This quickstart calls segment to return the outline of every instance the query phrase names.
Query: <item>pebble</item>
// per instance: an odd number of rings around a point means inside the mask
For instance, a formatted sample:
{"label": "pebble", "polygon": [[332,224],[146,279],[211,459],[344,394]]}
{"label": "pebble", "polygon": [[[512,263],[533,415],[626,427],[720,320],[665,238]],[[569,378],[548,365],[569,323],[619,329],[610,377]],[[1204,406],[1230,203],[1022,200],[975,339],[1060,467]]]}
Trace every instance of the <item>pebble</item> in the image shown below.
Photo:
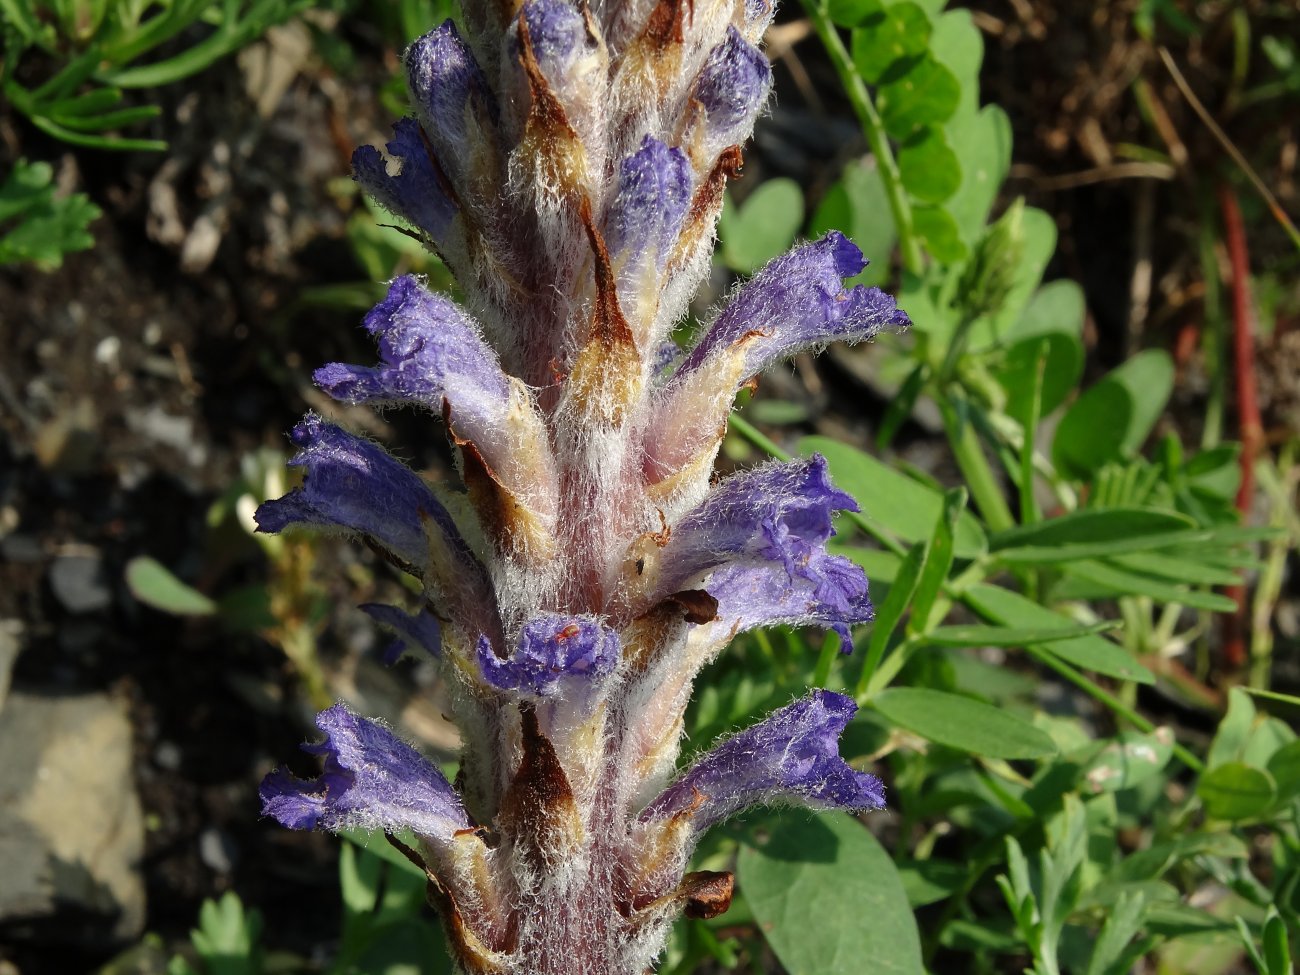
{"label": "pebble", "polygon": [[52,563],[49,570],[49,581],[54,595],[65,609],[74,614],[95,612],[108,608],[111,604],[113,595],[101,557],[97,555],[66,555],[57,557]]}
{"label": "pebble", "polygon": [[214,827],[208,827],[202,831],[199,837],[199,854],[203,863],[215,872],[224,875],[233,871],[238,854],[237,844],[227,832]]}

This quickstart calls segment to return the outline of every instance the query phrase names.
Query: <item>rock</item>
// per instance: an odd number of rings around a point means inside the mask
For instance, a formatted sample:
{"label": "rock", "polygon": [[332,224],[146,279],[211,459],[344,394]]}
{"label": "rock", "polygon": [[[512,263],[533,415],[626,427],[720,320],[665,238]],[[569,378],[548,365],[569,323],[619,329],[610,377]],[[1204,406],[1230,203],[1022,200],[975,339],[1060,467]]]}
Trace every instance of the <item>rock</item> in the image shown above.
{"label": "rock", "polygon": [[10,686],[13,668],[21,649],[21,641],[24,631],[24,626],[21,620],[15,619],[0,620],[0,711],[2,711]]}
{"label": "rock", "polygon": [[128,719],[116,702],[102,694],[49,697],[17,690],[10,695],[0,719],[0,838],[0,924],[10,936],[30,941],[99,949],[133,940],[142,933],[145,917],[145,895],[140,863],[144,850],[144,826],[141,806],[132,781],[132,732]]}
{"label": "rock", "polygon": [[233,871],[238,855],[238,847],[233,838],[225,831],[209,826],[199,835],[199,851],[201,860],[214,872],[225,875]]}
{"label": "rock", "polygon": [[112,602],[112,593],[102,561],[99,556],[95,555],[61,555],[53,561],[49,570],[49,582],[56,598],[70,613],[90,613],[108,608]]}

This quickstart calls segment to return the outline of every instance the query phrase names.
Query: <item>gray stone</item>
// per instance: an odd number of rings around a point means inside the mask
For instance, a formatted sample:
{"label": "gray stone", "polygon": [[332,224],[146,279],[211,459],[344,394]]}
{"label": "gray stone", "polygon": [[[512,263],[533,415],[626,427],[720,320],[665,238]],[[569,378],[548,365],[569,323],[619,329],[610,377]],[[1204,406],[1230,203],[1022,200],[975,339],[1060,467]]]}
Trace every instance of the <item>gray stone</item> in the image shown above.
{"label": "gray stone", "polygon": [[209,826],[199,835],[199,850],[201,861],[216,873],[224,875],[233,871],[238,855],[238,848],[233,838],[225,831]]}
{"label": "gray stone", "polygon": [[0,712],[2,710],[9,691],[14,666],[22,647],[22,637],[25,629],[22,621],[17,619],[2,619],[0,623]]}
{"label": "gray stone", "polygon": [[117,702],[103,694],[50,697],[14,690],[0,717],[0,872],[0,923],[14,935],[101,947],[133,940],[142,933],[145,916],[145,891],[140,865],[144,849],[144,825],[140,803],[132,782],[132,736],[130,722]]}
{"label": "gray stone", "polygon": [[61,604],[71,613],[90,613],[108,608],[112,601],[112,593],[102,561],[98,555],[65,555],[55,559],[49,568],[49,579],[52,591]]}

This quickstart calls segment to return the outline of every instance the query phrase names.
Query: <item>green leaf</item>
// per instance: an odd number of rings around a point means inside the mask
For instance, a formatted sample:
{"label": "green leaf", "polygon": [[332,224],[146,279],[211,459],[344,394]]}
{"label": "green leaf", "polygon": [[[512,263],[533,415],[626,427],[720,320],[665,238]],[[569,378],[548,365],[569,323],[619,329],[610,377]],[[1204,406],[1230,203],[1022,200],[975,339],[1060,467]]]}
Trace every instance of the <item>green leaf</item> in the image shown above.
{"label": "green leaf", "polygon": [[882,418],[877,436],[877,447],[882,450],[890,444],[898,430],[910,416],[926,383],[929,371],[926,363],[922,362],[916,365],[908,375],[897,393],[892,397]]}
{"label": "green leaf", "polygon": [[990,551],[1005,562],[1048,564],[1156,548],[1186,540],[1183,533],[1196,526],[1192,520],[1176,512],[1146,508],[1112,508],[1075,511],[1040,523],[1015,527],[991,536],[989,540]]}
{"label": "green leaf", "polygon": [[1084,317],[1084,301],[1082,291],[1073,281],[1060,280],[1038,289],[1005,339],[1007,346],[1002,363],[995,368],[995,375],[1008,395],[1007,415],[1021,416],[1026,414],[1024,399],[1032,387],[1033,372],[1037,364],[1039,345],[1045,339],[1049,345],[1043,377],[1041,415],[1046,416],[1063,403],[1082,375],[1084,355],[1080,338]]}
{"label": "green leaf", "polygon": [[1174,371],[1172,358],[1162,350],[1153,349],[1139,352],[1083,393],[1062,418],[1053,442],[1053,457],[1057,465],[1079,477],[1088,477],[1106,463],[1134,456],[1144,442],[1164,408],[1172,391]]}
{"label": "green leaf", "polygon": [[932,26],[929,17],[917,4],[903,1],[861,15],[852,34],[851,48],[854,64],[865,81],[876,86],[892,68],[900,75],[911,62],[927,53]]}
{"label": "green leaf", "polygon": [[972,954],[983,957],[994,954],[1017,954],[1024,950],[1024,941],[999,919],[981,918],[978,922],[957,918],[946,924],[940,933],[939,941],[942,946],[951,950]]}
{"label": "green leaf", "polygon": [[165,566],[148,556],[137,556],[127,563],[125,574],[128,587],[137,600],[158,610],[175,615],[213,615],[218,607],[214,601],[176,578]]}
{"label": "green leaf", "polygon": [[861,674],[858,683],[858,695],[864,693],[888,646],[889,640],[911,603],[927,558],[929,547],[927,542],[916,542],[900,563],[884,600],[876,603],[877,609]]}
{"label": "green leaf", "polygon": [[936,22],[929,46],[933,56],[953,73],[960,86],[961,94],[957,111],[971,115],[979,109],[979,77],[984,51],[983,39],[968,10],[954,9],[945,12]]}
{"label": "green leaf", "polygon": [[435,925],[415,918],[408,918],[397,922],[387,924],[372,931],[349,973],[363,973],[367,975],[453,975],[455,970],[441,933]]}
{"label": "green leaf", "polygon": [[904,188],[917,200],[928,203],[941,203],[953,195],[960,186],[962,171],[960,162],[941,129],[932,126],[921,129],[900,147],[897,158]]}
{"label": "green leaf", "polygon": [[[929,541],[943,507],[943,494],[909,478],[858,449],[831,438],[814,436],[800,440],[799,452],[804,455],[819,453],[827,458],[834,483],[857,499],[868,522],[879,526],[882,531],[911,543]],[[955,557],[966,559],[979,557],[986,549],[985,536],[977,520],[969,511],[963,511],[958,518],[954,535]]]}
{"label": "green leaf", "polygon": [[1147,902],[1146,893],[1140,890],[1128,890],[1120,894],[1112,908],[1107,914],[1101,931],[1093,944],[1086,975],[1127,975],[1139,957],[1155,945],[1150,938],[1142,939],[1134,944],[1130,944],[1141,928]]}
{"label": "green leaf", "polygon": [[1087,765],[1082,772],[1082,780],[1093,793],[1114,792],[1133,787],[1157,774],[1167,765],[1172,755],[1173,735],[1167,728],[1160,728],[1151,734],[1129,731],[1118,733]]}
{"label": "green leaf", "polygon": [[921,128],[930,125],[941,124],[950,118],[957,107],[961,94],[960,84],[954,74],[927,52],[914,60],[905,63],[906,70],[897,73],[891,69],[882,80],[877,90],[877,106],[886,130],[895,139],[905,141]]}
{"label": "green leaf", "polygon": [[1269,975],[1293,975],[1294,970],[1291,960],[1287,928],[1274,905],[1270,905],[1269,915],[1265,921],[1262,940],[1264,952],[1264,959]]}
{"label": "green leaf", "polygon": [[64,254],[93,247],[93,238],[88,230],[89,224],[101,215],[101,211],[82,193],[59,198],[54,194],[52,169],[48,164],[19,161],[0,186],[0,222],[17,221],[15,225],[0,233],[0,265],[29,262],[46,271],[60,266]]}
{"label": "green leaf", "polygon": [[1236,611],[1236,602],[1227,596],[1177,585],[1150,576],[1132,572],[1107,562],[1083,559],[1065,564],[1063,568],[1068,575],[1079,578],[1116,596],[1135,595],[1145,596],[1161,604],[1173,603],[1211,612],[1232,613]]}
{"label": "green leaf", "polygon": [[930,624],[929,619],[944,584],[952,567],[954,556],[954,534],[958,520],[966,507],[967,494],[964,488],[954,488],[944,495],[943,508],[937,520],[933,535],[927,547],[926,557],[912,599],[912,612],[908,626],[909,635],[917,634]]}
{"label": "green leaf", "polygon": [[834,23],[845,28],[855,28],[881,15],[883,11],[881,0],[829,0],[827,7],[829,16]]}
{"label": "green leaf", "polygon": [[1259,817],[1272,806],[1277,796],[1276,784],[1268,773],[1239,762],[1229,762],[1207,771],[1197,783],[1197,794],[1204,804],[1207,815],[1220,820],[1237,821]]}
{"label": "green leaf", "polygon": [[1228,706],[1209,748],[1206,758],[1206,764],[1209,769],[1240,759],[1244,751],[1255,723],[1256,709],[1251,697],[1240,688],[1231,688],[1228,693]]}
{"label": "green leaf", "polygon": [[872,975],[920,975],[924,974],[917,926],[893,861],[868,830],[852,818],[835,814],[811,817],[803,813],[769,820],[767,828],[754,831],[754,840],[741,848],[737,863],[738,883],[768,943],[789,975],[861,975],[864,959],[870,959]]}
{"label": "green leaf", "polygon": [[950,144],[960,159],[962,167],[962,182],[956,193],[946,202],[945,207],[952,217],[960,240],[972,247],[982,236],[991,209],[1010,166],[1012,137],[1009,119],[1001,107],[990,105],[976,113],[959,113],[945,126]]}
{"label": "green leaf", "polygon": [[1278,749],[1268,760],[1267,769],[1276,782],[1279,801],[1286,802],[1300,795],[1300,741],[1294,741]]}
{"label": "green leaf", "polygon": [[962,240],[955,221],[947,210],[933,205],[919,205],[913,208],[913,220],[914,230],[923,241],[926,248],[937,261],[946,264],[956,264],[967,256],[967,246]]}
{"label": "green leaf", "polygon": [[1255,722],[1240,757],[1244,763],[1257,767],[1266,767],[1276,752],[1297,740],[1296,734],[1288,724],[1274,717],[1269,716]]}
{"label": "green leaf", "polygon": [[[1154,675],[1125,649],[1100,636],[1090,635],[1072,639],[1056,641],[1044,646],[1044,650],[1075,666],[1104,675],[1145,684],[1154,684]],[[962,600],[984,618],[1010,626],[1039,628],[1058,627],[1070,621],[1069,617],[1057,613],[1021,595],[1001,587],[981,584],[968,588]]]}
{"label": "green leaf", "polygon": [[751,273],[789,249],[804,222],[804,204],[802,190],[795,181],[785,178],[775,178],[760,184],[740,207],[729,206],[725,208],[719,227],[723,258],[728,267],[740,273]]}
{"label": "green leaf", "polygon": [[260,975],[262,968],[260,941],[262,922],[261,914],[255,909],[246,912],[240,898],[232,891],[228,891],[218,900],[206,899],[200,907],[198,928],[191,932],[191,941],[211,975]]}
{"label": "green leaf", "polygon": [[871,699],[871,705],[892,722],[926,739],[958,750],[994,758],[1017,759],[1041,758],[1054,754],[1058,750],[1048,735],[1027,721],[1006,711],[964,696],[925,688],[895,688],[884,690]]}
{"label": "green leaf", "polygon": [[1074,639],[1107,631],[1116,628],[1116,623],[1108,621],[1095,624],[1066,626],[1053,628],[1020,628],[977,625],[973,624],[940,626],[931,630],[924,635],[925,644],[943,647],[1027,647]]}
{"label": "green leaf", "polygon": [[[427,880],[426,874],[392,845],[381,831],[370,832],[357,828],[349,828],[338,831],[338,835],[360,850],[404,871],[411,877]],[[397,838],[412,848],[418,845],[418,840],[408,833],[403,832],[396,834]]]}
{"label": "green leaf", "polygon": [[968,876],[969,870],[965,863],[947,860],[929,859],[925,860],[905,860],[897,864],[898,872],[910,905],[913,909],[943,900],[961,888]]}
{"label": "green leaf", "polygon": [[892,219],[882,219],[881,215],[888,212],[888,197],[875,160],[868,157],[846,163],[839,181],[828,190],[816,209],[809,228],[810,237],[816,238],[833,229],[841,231],[859,247],[870,262],[860,274],[848,280],[846,286],[858,284],[877,286],[885,284],[890,275],[890,255],[896,241],[897,231]]}
{"label": "green leaf", "polygon": [[1201,564],[1189,559],[1182,559],[1158,552],[1136,552],[1128,554],[1109,557],[1107,561],[1127,571],[1194,585],[1221,585],[1228,586],[1240,584],[1242,579],[1238,572],[1217,566]]}
{"label": "green leaf", "polygon": [[1116,864],[1109,877],[1116,883],[1145,881],[1157,879],[1176,866],[1202,856],[1208,856],[1220,859],[1248,859],[1250,852],[1248,846],[1240,838],[1228,832],[1183,834],[1171,840],[1158,843],[1130,855]]}

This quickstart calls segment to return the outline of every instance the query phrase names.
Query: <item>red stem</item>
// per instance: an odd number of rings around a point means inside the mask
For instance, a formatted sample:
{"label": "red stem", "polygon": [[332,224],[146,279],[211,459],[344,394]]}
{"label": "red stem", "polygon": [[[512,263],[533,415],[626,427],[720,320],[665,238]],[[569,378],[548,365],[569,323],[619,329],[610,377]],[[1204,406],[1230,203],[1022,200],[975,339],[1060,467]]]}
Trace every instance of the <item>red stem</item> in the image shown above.
{"label": "red stem", "polygon": [[[1224,224],[1226,243],[1232,272],[1233,362],[1237,408],[1242,445],[1241,460],[1241,480],[1235,503],[1244,523],[1248,520],[1254,492],[1254,466],[1263,438],[1262,423],[1258,403],[1249,284],[1249,260],[1244,227],[1235,192],[1224,182],[1217,188]],[[1245,630],[1246,596],[1244,585],[1230,587],[1227,594],[1237,602],[1237,614],[1224,620],[1224,664],[1231,669],[1241,668],[1246,660]]]}

